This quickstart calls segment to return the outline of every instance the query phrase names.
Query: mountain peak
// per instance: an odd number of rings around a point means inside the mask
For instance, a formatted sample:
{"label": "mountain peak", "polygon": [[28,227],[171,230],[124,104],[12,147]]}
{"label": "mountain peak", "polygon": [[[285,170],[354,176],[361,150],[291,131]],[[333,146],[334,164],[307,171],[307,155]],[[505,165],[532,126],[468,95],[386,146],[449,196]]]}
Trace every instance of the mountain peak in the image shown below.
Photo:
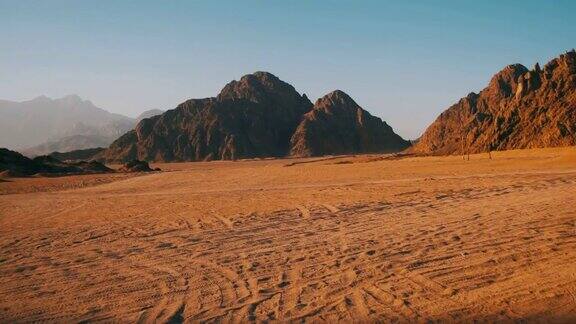
{"label": "mountain peak", "polygon": [[64,102],[70,104],[76,104],[84,102],[84,100],[79,96],[75,94],[70,94],[57,99],[53,99],[45,95],[41,95],[31,100],[31,102],[39,102],[37,103],[48,102],[57,101]]}
{"label": "mountain peak", "polygon": [[354,101],[348,94],[341,90],[337,89],[325,95],[324,98],[328,98],[337,100]]}
{"label": "mountain peak", "polygon": [[251,74],[244,75],[238,81],[234,80],[230,82],[223,88],[218,97],[218,98],[223,99],[241,98],[248,99],[256,99],[255,97],[266,93],[270,93],[282,91],[295,91],[293,87],[269,72],[258,71]]}
{"label": "mountain peak", "polygon": [[91,105],[93,104],[89,101],[84,101],[80,96],[73,94],[71,94],[63,97],[57,100],[69,106],[75,106],[80,105],[84,103]]}
{"label": "mountain peak", "polygon": [[273,74],[269,72],[265,71],[257,71],[253,73],[243,76],[244,77],[251,77],[251,76],[261,80],[279,80],[279,78]]}
{"label": "mountain peak", "polygon": [[292,85],[288,84],[269,72],[258,71],[254,73],[245,75],[238,81],[234,80],[228,83],[221,91],[217,98],[219,100],[231,100],[242,99],[262,104],[268,107],[275,106],[283,110],[289,107],[298,107],[296,114],[301,114],[307,112],[312,105],[308,98],[299,94]]}
{"label": "mountain peak", "polygon": [[317,100],[316,105],[315,103],[314,109],[324,109],[328,107],[333,108],[338,108],[342,109],[347,108],[353,108],[355,109],[360,107],[348,94],[341,90],[334,90],[321,98]]}

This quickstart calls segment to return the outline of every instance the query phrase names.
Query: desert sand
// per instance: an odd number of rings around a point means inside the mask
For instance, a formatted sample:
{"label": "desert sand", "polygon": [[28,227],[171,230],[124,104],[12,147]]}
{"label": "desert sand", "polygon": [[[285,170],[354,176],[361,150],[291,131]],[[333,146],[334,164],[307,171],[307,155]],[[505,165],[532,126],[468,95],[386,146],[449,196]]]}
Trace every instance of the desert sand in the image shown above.
{"label": "desert sand", "polygon": [[202,321],[240,322],[257,321],[353,322],[441,320],[463,322],[472,320],[576,322],[576,147],[498,152],[470,156],[470,161],[457,157],[410,157],[399,159],[376,155],[323,158],[167,164],[153,165],[166,171],[151,174],[70,176],[57,178],[14,178],[0,182],[0,322],[43,321],[195,322]]}

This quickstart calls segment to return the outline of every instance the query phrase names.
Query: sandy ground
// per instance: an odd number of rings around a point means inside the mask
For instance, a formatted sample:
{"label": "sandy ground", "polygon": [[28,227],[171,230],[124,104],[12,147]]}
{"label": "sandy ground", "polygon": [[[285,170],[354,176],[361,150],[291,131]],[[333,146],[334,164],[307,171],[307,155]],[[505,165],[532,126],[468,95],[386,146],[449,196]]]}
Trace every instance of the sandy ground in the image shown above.
{"label": "sandy ground", "polygon": [[17,179],[0,183],[0,322],[38,321],[59,322],[83,321],[176,322],[218,321],[227,322],[270,321],[350,322],[442,320],[464,322],[474,319],[493,321],[576,321],[576,148],[496,152],[491,160],[485,155],[473,155],[468,162],[459,157],[425,157],[388,160],[378,155],[324,159],[163,164],[164,172],[145,175],[104,175]]}

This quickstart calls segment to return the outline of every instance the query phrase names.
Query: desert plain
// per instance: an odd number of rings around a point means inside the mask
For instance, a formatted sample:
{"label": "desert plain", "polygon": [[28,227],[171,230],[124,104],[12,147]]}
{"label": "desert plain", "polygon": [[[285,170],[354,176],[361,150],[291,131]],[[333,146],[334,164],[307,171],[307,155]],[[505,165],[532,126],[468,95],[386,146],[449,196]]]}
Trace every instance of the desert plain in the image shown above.
{"label": "desert plain", "polygon": [[395,157],[387,155],[364,155],[321,158],[154,164],[164,171],[147,174],[112,174],[54,177],[11,178],[0,181],[0,322],[69,322],[92,321],[117,322],[336,322],[519,321],[576,322],[576,147],[497,152],[471,155],[469,160],[460,156],[438,157]]}

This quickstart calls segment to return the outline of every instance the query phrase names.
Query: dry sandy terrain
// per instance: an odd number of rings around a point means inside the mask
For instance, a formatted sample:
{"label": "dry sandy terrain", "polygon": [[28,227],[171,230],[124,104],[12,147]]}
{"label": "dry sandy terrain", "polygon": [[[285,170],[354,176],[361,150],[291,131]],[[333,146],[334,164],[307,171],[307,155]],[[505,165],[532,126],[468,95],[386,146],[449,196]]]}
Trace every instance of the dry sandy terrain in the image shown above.
{"label": "dry sandy terrain", "polygon": [[576,148],[497,152],[491,161],[484,155],[474,155],[469,162],[457,157],[429,157],[388,160],[368,156],[313,160],[278,160],[171,164],[159,165],[165,172],[134,176],[112,175],[17,179],[0,182],[0,322],[29,321],[67,322],[89,320],[142,322],[253,321],[416,321],[439,320],[458,321],[481,320],[576,321]]}

